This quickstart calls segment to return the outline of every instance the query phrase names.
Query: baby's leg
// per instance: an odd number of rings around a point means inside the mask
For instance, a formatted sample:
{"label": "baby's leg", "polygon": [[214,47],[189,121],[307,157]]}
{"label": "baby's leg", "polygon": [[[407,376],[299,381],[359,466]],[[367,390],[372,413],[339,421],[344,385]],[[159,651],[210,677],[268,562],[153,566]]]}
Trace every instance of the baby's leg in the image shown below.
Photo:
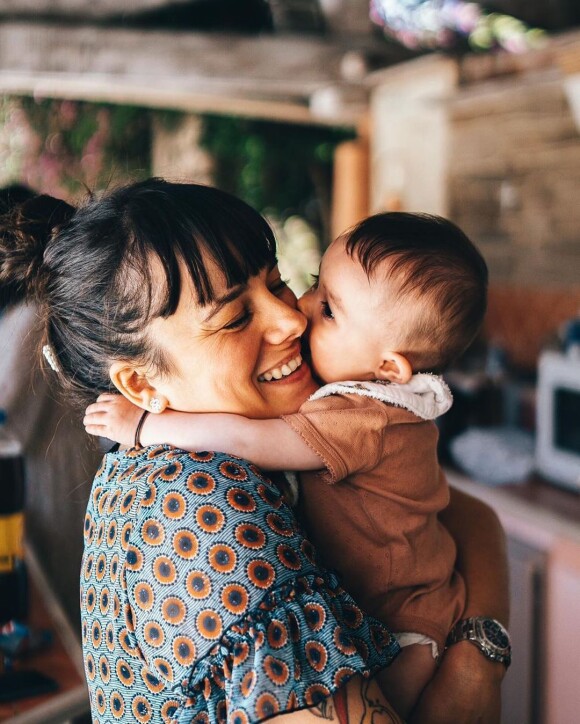
{"label": "baby's leg", "polygon": [[412,644],[402,648],[399,654],[388,668],[382,670],[377,676],[378,682],[385,696],[403,719],[407,719],[417,702],[423,690],[435,673],[437,664],[433,654],[432,646],[423,644]]}

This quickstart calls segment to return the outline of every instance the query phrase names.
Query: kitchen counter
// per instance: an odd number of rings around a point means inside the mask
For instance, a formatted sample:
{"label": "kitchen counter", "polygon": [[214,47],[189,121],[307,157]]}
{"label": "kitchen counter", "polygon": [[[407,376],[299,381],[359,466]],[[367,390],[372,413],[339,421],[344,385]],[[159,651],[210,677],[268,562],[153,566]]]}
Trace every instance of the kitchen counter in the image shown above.
{"label": "kitchen counter", "polygon": [[511,531],[515,528],[518,534],[529,544],[545,549],[551,547],[555,539],[566,538],[580,545],[580,493],[551,484],[539,476],[534,476],[522,483],[497,486],[490,486],[476,481],[455,469],[447,468],[445,472],[451,485],[486,502],[497,512],[505,527]]}
{"label": "kitchen counter", "polygon": [[580,630],[577,625],[580,612],[580,493],[557,487],[538,477],[533,477],[523,483],[492,487],[476,482],[456,470],[445,470],[451,485],[482,500],[495,510],[507,534],[510,572],[511,608],[510,629],[513,641],[514,661],[504,680],[502,691],[502,724],[562,724],[578,720],[580,705],[580,688],[577,683],[578,657],[580,650]]}

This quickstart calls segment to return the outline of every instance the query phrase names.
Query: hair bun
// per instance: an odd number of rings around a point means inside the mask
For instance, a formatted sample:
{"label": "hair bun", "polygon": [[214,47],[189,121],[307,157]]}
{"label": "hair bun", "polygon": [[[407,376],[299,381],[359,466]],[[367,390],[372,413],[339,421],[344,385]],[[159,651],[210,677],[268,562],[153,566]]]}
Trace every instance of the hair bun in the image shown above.
{"label": "hair bun", "polygon": [[42,300],[49,277],[49,271],[43,263],[44,252],[48,243],[53,237],[71,218],[75,211],[74,207],[62,200],[46,195],[41,195],[27,201],[6,213],[0,217],[0,299],[3,305],[16,302],[25,297]]}

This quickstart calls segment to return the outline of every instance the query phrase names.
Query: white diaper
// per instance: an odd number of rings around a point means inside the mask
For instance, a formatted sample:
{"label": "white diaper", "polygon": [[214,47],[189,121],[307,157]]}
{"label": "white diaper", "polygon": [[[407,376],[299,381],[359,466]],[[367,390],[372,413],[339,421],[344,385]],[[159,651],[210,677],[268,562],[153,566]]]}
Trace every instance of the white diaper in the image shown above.
{"label": "white diaper", "polygon": [[433,659],[438,660],[438,645],[433,639],[423,634],[411,632],[403,632],[401,633],[395,633],[394,635],[401,648],[408,646],[417,644],[424,645],[431,645]]}

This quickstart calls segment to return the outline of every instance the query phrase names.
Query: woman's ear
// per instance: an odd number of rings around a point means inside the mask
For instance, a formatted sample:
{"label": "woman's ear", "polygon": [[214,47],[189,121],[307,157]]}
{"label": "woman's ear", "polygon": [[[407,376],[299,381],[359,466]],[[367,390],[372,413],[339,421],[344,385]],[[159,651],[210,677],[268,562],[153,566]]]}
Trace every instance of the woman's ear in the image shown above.
{"label": "woman's ear", "polygon": [[114,385],[121,394],[127,398],[130,402],[139,407],[156,413],[161,412],[168,406],[168,402],[166,398],[158,393],[156,389],[150,384],[146,376],[128,363],[121,361],[114,361],[111,366],[109,372],[111,380]]}
{"label": "woman's ear", "polygon": [[382,362],[376,372],[375,379],[385,380],[399,384],[406,384],[411,378],[413,373],[411,365],[405,356],[395,352],[387,352],[384,356]]}

